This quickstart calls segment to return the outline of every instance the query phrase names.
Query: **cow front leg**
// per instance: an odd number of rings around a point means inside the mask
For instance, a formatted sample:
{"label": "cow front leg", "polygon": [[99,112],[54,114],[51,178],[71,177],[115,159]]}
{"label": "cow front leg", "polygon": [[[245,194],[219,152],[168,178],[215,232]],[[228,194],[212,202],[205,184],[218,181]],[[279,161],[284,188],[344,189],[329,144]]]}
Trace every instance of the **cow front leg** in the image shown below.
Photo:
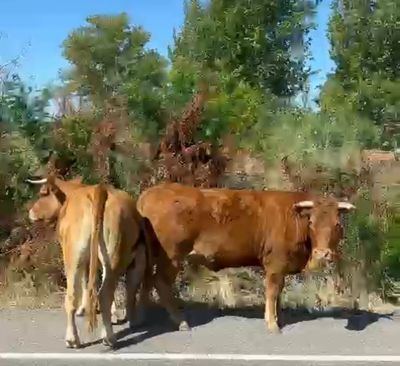
{"label": "cow front leg", "polygon": [[139,246],[136,253],[134,263],[128,268],[126,278],[127,299],[126,304],[126,313],[130,328],[140,325],[144,320],[144,310],[141,306],[143,303],[143,299],[140,299],[139,306],[136,306],[136,295],[138,291],[140,284],[143,282],[145,273],[146,265],[146,255],[144,246]]}
{"label": "cow front leg", "polygon": [[165,282],[161,277],[156,277],[155,284],[157,290],[159,294],[160,300],[161,305],[166,309],[171,319],[178,327],[179,331],[186,331],[190,330],[190,328],[182,313],[179,309],[178,302],[173,292],[173,288],[170,283]]}
{"label": "cow front leg", "polygon": [[158,292],[160,298],[160,302],[162,306],[166,309],[171,319],[178,327],[179,331],[186,331],[191,330],[182,312],[179,308],[177,298],[176,298],[173,290],[176,277],[179,271],[178,267],[169,262],[165,262],[163,265],[158,267],[155,277],[155,286]]}
{"label": "cow front leg", "polygon": [[280,329],[278,323],[278,313],[280,310],[280,295],[284,285],[284,275],[280,274],[272,273],[267,273],[265,283],[266,290],[265,309],[265,320],[268,328],[271,332],[276,333],[280,333]]}

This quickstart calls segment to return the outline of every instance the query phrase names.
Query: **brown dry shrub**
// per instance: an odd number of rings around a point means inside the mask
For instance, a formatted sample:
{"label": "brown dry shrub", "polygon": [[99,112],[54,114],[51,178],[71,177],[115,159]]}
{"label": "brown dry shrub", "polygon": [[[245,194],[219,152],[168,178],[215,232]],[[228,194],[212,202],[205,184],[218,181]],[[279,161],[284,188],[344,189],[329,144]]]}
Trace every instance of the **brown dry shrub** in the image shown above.
{"label": "brown dry shrub", "polygon": [[192,99],[185,108],[182,114],[179,118],[173,119],[167,126],[164,137],[160,141],[158,152],[156,156],[159,159],[157,164],[155,177],[153,179],[154,182],[163,181],[178,182],[199,187],[215,187],[219,185],[219,179],[226,167],[227,159],[215,145],[210,142],[196,141],[196,133],[201,123],[202,113],[204,104],[207,98],[207,92],[202,90],[194,95]]}
{"label": "brown dry shrub", "polygon": [[55,239],[55,231],[53,226],[38,223],[28,228],[22,236],[20,243],[13,243],[12,247],[5,248],[1,254],[0,262],[1,267],[0,300],[0,307],[20,307],[27,308],[56,306],[60,305],[59,292],[65,285],[65,280],[63,270],[61,251],[60,247]]}

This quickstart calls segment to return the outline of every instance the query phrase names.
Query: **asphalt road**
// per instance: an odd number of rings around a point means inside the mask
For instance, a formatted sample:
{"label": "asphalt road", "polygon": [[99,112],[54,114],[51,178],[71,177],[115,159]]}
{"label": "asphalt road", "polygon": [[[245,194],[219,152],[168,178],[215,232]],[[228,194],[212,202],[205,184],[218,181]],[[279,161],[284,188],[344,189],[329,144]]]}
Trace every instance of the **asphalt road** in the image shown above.
{"label": "asphalt road", "polygon": [[37,310],[33,311],[9,310],[0,312],[0,366],[52,365],[56,366],[69,365],[115,365],[182,365],[186,366],[201,365],[281,365],[400,365],[400,317],[374,314],[367,312],[357,315],[340,312],[320,314],[311,314],[298,311],[284,313],[284,326],[280,335],[273,335],[266,332],[261,309],[242,309],[235,311],[222,311],[193,305],[187,313],[192,330],[188,332],[178,332],[172,328],[164,312],[158,309],[152,309],[148,315],[148,324],[132,332],[127,330],[126,325],[114,326],[119,338],[117,349],[111,351],[96,341],[96,334],[90,336],[86,333],[81,318],[78,322],[81,330],[81,340],[89,343],[81,350],[68,350],[64,346],[65,316],[63,310]]}

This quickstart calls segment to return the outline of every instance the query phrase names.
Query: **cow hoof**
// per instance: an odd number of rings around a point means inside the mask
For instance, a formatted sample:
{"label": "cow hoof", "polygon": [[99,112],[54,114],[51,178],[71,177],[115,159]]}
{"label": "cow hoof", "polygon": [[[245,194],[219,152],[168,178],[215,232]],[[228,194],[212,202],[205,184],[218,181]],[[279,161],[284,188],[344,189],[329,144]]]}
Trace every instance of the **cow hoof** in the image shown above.
{"label": "cow hoof", "polygon": [[190,331],[191,329],[187,322],[186,321],[182,321],[179,325],[179,331]]}
{"label": "cow hoof", "polygon": [[111,336],[113,337],[107,337],[103,338],[102,342],[103,344],[104,345],[108,347],[113,348],[116,344],[117,341],[115,336]]}
{"label": "cow hoof", "polygon": [[274,326],[268,327],[268,329],[271,334],[275,334],[278,335],[282,333],[282,332],[278,325]]}
{"label": "cow hoof", "polygon": [[81,307],[77,310],[76,315],[76,316],[81,317],[85,315],[85,308],[83,307]]}
{"label": "cow hoof", "polygon": [[66,341],[66,346],[67,348],[71,348],[76,349],[81,348],[81,345],[79,340],[66,340],[65,343]]}

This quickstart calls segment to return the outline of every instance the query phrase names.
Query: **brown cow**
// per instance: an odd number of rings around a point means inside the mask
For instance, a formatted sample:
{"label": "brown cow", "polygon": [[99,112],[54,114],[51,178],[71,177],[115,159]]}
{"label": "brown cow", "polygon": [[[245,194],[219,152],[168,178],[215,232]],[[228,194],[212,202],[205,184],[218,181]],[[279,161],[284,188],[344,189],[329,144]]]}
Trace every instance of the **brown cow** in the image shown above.
{"label": "brown cow", "polygon": [[[52,185],[48,183],[47,177],[39,180],[32,180],[28,179],[27,182],[34,184],[40,184],[41,186],[39,191],[40,197],[31,208],[29,211],[29,217],[32,222],[41,220],[50,223],[58,219],[59,213],[63,203],[64,197],[57,197],[52,190]],[[65,196],[66,199],[74,190],[87,186],[82,183],[82,177],[78,177],[67,181],[57,178],[53,178],[55,179],[54,183]],[[75,316],[83,316],[86,308],[88,299],[87,292],[87,284],[83,280],[82,285],[82,297],[80,306],[76,312]],[[113,316],[116,311],[115,301],[113,301],[112,310]]]}
{"label": "brown cow", "polygon": [[153,231],[154,255],[157,267],[155,278],[161,301],[168,311],[173,321],[179,325],[180,329],[188,329],[187,324],[178,310],[171,289],[183,259],[187,257],[191,262],[202,264],[215,271],[228,267],[255,266],[263,266],[266,274],[266,295],[265,320],[269,329],[275,332],[280,332],[278,324],[279,297],[284,285],[285,275],[298,273],[306,269],[314,270],[325,264],[332,262],[336,257],[336,248],[343,233],[338,214],[356,208],[352,204],[301,192],[236,190],[222,189],[198,189],[175,183],[171,184],[166,183],[150,188],[142,193],[138,199],[137,204],[139,213],[151,223]]}
{"label": "brown cow", "polygon": [[81,345],[76,326],[75,318],[80,298],[82,302],[78,312],[87,314],[89,322],[89,328],[93,329],[96,322],[96,313],[95,304],[97,304],[96,277],[98,258],[103,266],[103,279],[99,295],[99,304],[103,322],[103,342],[111,347],[115,342],[111,320],[111,308],[117,280],[126,271],[127,293],[127,317],[131,324],[134,320],[134,311],[135,295],[138,287],[143,278],[146,262],[145,246],[140,243],[140,217],[136,209],[136,202],[126,193],[110,186],[98,185],[83,185],[80,179],[66,181],[50,176],[41,180],[28,182],[43,184],[40,190],[41,197],[36,201],[28,213],[31,221],[44,220],[48,221],[57,219],[57,232],[63,253],[64,264],[67,280],[67,292],[65,300],[65,307],[67,315],[66,346],[77,348]]}

